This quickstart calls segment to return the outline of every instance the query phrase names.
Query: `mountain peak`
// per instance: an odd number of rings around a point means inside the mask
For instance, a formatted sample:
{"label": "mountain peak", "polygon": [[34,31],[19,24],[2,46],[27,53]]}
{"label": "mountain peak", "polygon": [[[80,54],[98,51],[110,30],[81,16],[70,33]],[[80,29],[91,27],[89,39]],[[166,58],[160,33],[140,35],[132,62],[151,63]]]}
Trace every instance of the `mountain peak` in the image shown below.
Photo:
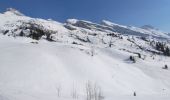
{"label": "mountain peak", "polygon": [[119,25],[112,22],[106,20],[102,20],[101,24],[103,25],[110,26]]}
{"label": "mountain peak", "polygon": [[67,18],[66,23],[72,24],[76,24],[78,20],[76,19],[68,19]]}
{"label": "mountain peak", "polygon": [[14,14],[18,16],[24,16],[24,14],[23,14],[19,11],[13,8],[7,8],[6,12],[3,13],[6,14]]}

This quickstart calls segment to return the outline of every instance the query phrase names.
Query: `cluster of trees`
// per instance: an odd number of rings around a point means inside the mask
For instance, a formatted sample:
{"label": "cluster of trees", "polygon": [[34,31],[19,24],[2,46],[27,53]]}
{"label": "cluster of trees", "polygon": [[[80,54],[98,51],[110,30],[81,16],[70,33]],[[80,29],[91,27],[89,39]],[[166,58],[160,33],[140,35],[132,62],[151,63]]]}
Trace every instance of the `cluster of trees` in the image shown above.
{"label": "cluster of trees", "polygon": [[158,42],[156,44],[156,49],[159,51],[163,52],[164,55],[169,56],[170,56],[170,49],[167,45],[166,47],[166,43]]}
{"label": "cluster of trees", "polygon": [[44,37],[49,41],[55,41],[54,36],[52,36],[58,32],[56,31],[54,31],[46,28],[40,23],[38,23],[33,20],[29,22],[24,22],[20,21],[18,22],[23,23],[19,26],[17,26],[17,28],[10,31],[9,30],[5,30],[3,33],[5,36],[7,33],[11,33],[11,35],[15,36],[13,37],[20,36],[29,37],[33,39],[38,40],[42,38],[42,36],[46,36]]}

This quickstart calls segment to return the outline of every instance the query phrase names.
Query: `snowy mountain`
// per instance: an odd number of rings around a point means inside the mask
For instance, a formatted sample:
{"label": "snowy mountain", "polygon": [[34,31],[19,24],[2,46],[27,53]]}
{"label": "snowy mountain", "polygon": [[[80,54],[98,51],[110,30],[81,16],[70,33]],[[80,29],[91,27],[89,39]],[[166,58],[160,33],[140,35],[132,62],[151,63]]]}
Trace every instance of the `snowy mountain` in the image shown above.
{"label": "snowy mountain", "polygon": [[155,38],[160,38],[165,39],[166,37],[166,39],[170,37],[167,35],[167,33],[162,32],[156,29],[152,26],[148,25],[145,25],[140,28],[132,26],[126,26],[115,24],[111,22],[107,21],[103,20],[105,21],[102,21],[102,24],[108,26],[112,27],[115,32],[119,32],[123,34],[127,34],[141,36],[148,37],[146,36],[151,36]]}
{"label": "snowy mountain", "polygon": [[68,19],[64,24],[56,21],[37,18],[32,18],[25,15],[14,9],[10,8],[5,12],[0,14],[0,90],[0,100],[75,100],[133,100],[170,100],[170,72],[168,68],[170,65],[170,53],[169,49],[170,45],[170,35],[154,28],[146,25],[140,28],[131,26],[120,25],[104,20],[100,23],[94,23],[89,21],[74,19]]}

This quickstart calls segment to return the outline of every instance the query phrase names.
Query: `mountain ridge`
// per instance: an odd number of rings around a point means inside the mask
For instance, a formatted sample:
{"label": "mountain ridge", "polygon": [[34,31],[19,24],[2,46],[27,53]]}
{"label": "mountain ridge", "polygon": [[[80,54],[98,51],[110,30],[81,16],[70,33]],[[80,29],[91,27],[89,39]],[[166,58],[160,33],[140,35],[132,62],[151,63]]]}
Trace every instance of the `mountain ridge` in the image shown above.
{"label": "mountain ridge", "polygon": [[[102,20],[101,23],[94,23],[90,21],[82,20],[74,19],[67,19],[64,23],[60,23],[62,24],[69,23],[69,21],[69,20],[76,21],[73,23],[75,24],[75,22],[81,22],[92,24],[94,25],[94,24],[98,25],[102,25],[111,27],[115,26],[116,27],[116,26],[127,29],[137,32],[142,33],[142,34],[145,33],[150,34],[154,33],[154,34],[158,33],[158,35],[161,34],[162,36],[162,33],[168,34],[169,33],[159,31],[159,30],[150,25],[145,25],[141,27],[137,27],[131,26],[130,27],[128,26],[117,24],[106,20]],[[7,11],[4,12],[5,15],[5,13],[9,13],[9,12],[19,16],[26,16],[19,11],[13,8],[8,8]],[[153,30],[148,30],[148,29],[152,29]],[[70,24],[74,24],[72,23],[70,23]],[[107,24],[110,23],[110,25]],[[118,31],[116,29],[114,30]],[[57,22],[56,20],[55,22]],[[114,31],[113,29],[112,31]]]}

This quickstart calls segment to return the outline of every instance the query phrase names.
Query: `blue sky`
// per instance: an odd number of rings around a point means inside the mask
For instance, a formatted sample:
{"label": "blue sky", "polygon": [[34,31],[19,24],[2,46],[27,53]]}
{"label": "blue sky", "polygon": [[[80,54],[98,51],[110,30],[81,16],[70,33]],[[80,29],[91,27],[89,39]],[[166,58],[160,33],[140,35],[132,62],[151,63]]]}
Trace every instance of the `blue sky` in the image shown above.
{"label": "blue sky", "polygon": [[62,22],[69,18],[74,18],[92,21],[100,23],[99,22],[104,19],[107,20],[120,24],[139,26],[146,25],[144,24],[149,24],[154,26],[162,30],[170,32],[170,0],[0,0],[0,12],[6,11],[5,10],[5,9],[11,7],[17,9],[26,15],[33,17],[43,18],[47,19],[49,18]]}

